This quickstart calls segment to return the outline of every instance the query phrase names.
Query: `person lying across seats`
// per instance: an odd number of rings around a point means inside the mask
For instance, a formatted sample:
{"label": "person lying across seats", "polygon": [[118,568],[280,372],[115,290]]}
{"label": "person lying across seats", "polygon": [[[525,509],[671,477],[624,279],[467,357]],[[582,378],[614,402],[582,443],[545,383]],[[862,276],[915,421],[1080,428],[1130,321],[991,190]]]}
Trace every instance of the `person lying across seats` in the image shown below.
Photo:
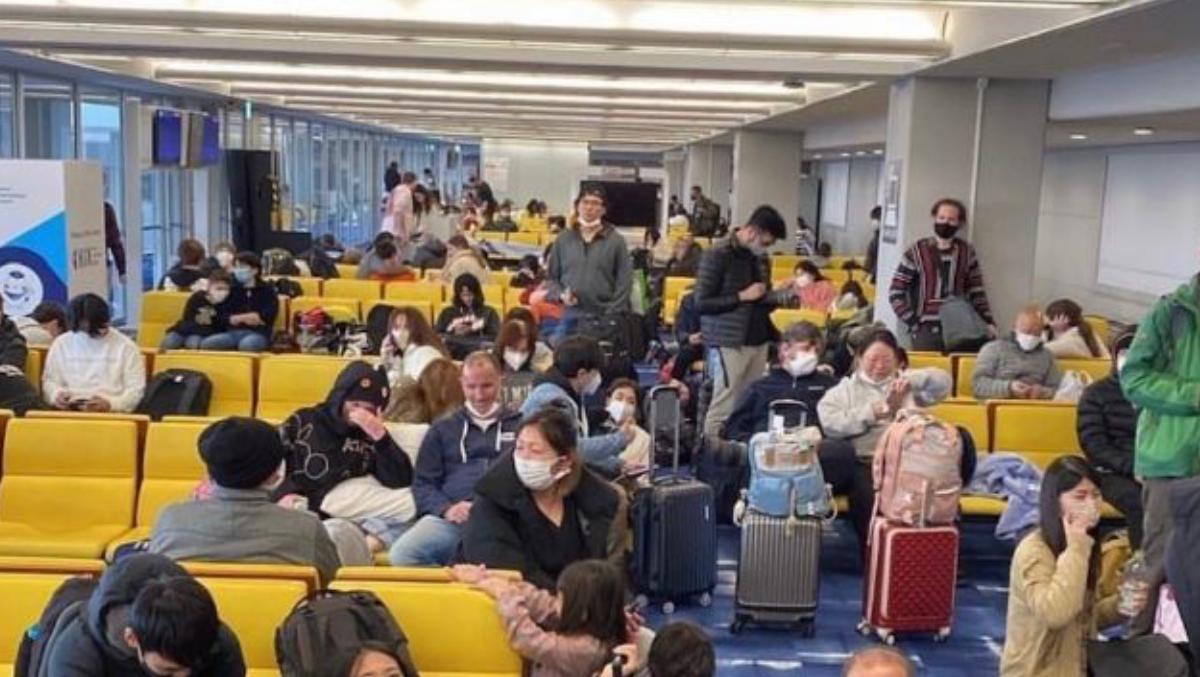
{"label": "person lying across seats", "polygon": [[471,512],[473,495],[476,485],[496,459],[513,449],[520,416],[502,407],[499,397],[500,367],[494,356],[486,352],[477,352],[468,356],[463,364],[461,381],[466,400],[462,407],[434,422],[421,445],[417,458],[413,488],[420,520],[396,541],[390,552],[391,562],[397,566],[447,565],[457,550],[463,527]]}
{"label": "person lying across seats", "polygon": [[339,375],[325,402],[298,410],[283,423],[280,433],[285,447],[288,474],[284,483],[274,494],[286,503],[306,508],[330,517],[338,517],[353,521],[368,533],[367,539],[374,553],[390,546],[416,512],[411,487],[413,471],[410,457],[392,440],[381,416],[390,395],[385,372],[358,360],[347,365]]}
{"label": "person lying across seats", "polygon": [[44,398],[56,409],[96,412],[133,412],[142,398],[146,385],[145,362],[136,344],[123,334],[110,327],[110,309],[108,304],[96,294],[86,293],[75,297],[69,302],[70,331],[58,337],[49,348],[42,377]]}
{"label": "person lying across seats", "polygon": [[1012,335],[991,341],[980,350],[972,378],[973,396],[978,400],[1007,399],[1049,400],[1053,398],[1062,380],[1062,374],[1052,353],[1045,347],[1042,336],[1044,319],[1039,306],[1029,305],[1017,316]]}

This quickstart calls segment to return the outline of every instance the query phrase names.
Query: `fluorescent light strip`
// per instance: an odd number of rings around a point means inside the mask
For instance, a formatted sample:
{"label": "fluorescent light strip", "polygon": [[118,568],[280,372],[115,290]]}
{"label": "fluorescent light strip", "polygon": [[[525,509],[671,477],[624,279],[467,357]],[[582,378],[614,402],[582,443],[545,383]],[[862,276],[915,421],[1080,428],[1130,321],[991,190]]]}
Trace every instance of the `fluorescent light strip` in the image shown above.
{"label": "fluorescent light strip", "polygon": [[327,107],[289,103],[285,100],[284,105],[303,110],[309,110],[332,114],[361,114],[387,118],[401,118],[409,116],[456,118],[507,119],[516,121],[527,120],[563,120],[595,122],[612,120],[664,125],[695,125],[716,126],[741,124],[741,119],[724,119],[698,118],[685,115],[657,115],[648,117],[645,111],[628,113],[624,112],[595,111],[578,113],[517,112],[491,109],[451,110],[398,106],[391,108]]}
{"label": "fluorescent light strip", "polygon": [[[727,120],[740,123],[758,114],[752,113],[675,109],[657,106],[643,107],[592,107],[506,104],[488,103],[484,110],[518,113],[553,113],[595,115],[624,114],[648,114],[651,110],[655,116],[682,116],[698,119]],[[397,106],[394,99],[364,99],[329,97],[293,97],[287,96],[284,104],[291,107],[353,112],[369,112],[378,111],[383,113],[395,110]],[[480,110],[480,103],[437,101],[419,104],[421,109],[456,110]],[[413,101],[404,101],[400,106],[405,108],[415,105]]]}

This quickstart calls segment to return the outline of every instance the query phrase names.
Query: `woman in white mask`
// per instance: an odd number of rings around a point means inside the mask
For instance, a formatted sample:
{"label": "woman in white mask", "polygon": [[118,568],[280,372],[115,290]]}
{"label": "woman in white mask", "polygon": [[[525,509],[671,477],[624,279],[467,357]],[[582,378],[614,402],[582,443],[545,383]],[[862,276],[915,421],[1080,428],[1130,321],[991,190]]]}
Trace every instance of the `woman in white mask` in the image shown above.
{"label": "woman in white mask", "polygon": [[421,311],[410,306],[395,308],[390,317],[388,333],[381,342],[380,355],[388,373],[391,386],[395,388],[400,385],[402,379],[417,381],[425,367],[436,359],[449,357],[445,347],[437,333],[433,330],[426,317]]}
{"label": "woman in white mask", "polygon": [[234,261],[237,251],[235,247],[229,242],[222,242],[213,247],[213,261],[215,261],[217,267],[223,268],[228,272],[232,274],[234,265]]}
{"label": "woman in white mask", "polygon": [[515,411],[531,390],[541,371],[534,368],[534,361],[536,350],[536,333],[531,337],[526,323],[518,319],[508,319],[504,323],[499,334],[493,353],[503,368],[501,383],[501,400],[505,407],[511,411]]}
{"label": "woman in white mask", "polygon": [[[1101,501],[1098,478],[1081,457],[1064,456],[1053,462],[1047,469],[1041,486],[1039,528],[1021,540],[1012,558],[1006,626],[1007,632],[1000,667],[1001,677],[1026,677],[1089,673],[1086,647],[1097,632],[1121,622],[1118,594],[1102,597],[1098,585],[1101,555],[1095,529],[1100,520]],[[1130,596],[1128,611],[1145,605],[1145,593]]]}
{"label": "woman in white mask", "polygon": [[608,416],[605,426],[609,430],[615,432],[627,428],[632,430],[632,439],[620,454],[622,470],[625,475],[638,475],[649,467],[652,450],[650,435],[639,423],[640,402],[638,384],[629,378],[618,378],[611,383],[607,392],[606,412]]}
{"label": "woman in white mask", "polygon": [[585,559],[605,559],[623,555],[625,526],[620,514],[621,500],[616,489],[584,468],[577,449],[576,426],[569,415],[551,406],[528,415],[522,422],[513,454],[501,457],[479,482],[462,540],[463,562],[519,571],[525,581],[543,589],[553,590],[560,572],[573,562]]}
{"label": "woman in white mask", "polygon": [[[855,347],[856,366],[853,372],[827,393],[818,404],[818,415],[826,437],[847,440],[854,446],[859,462],[855,470],[854,486],[850,496],[850,512],[863,544],[869,526],[874,498],[871,464],[878,440],[900,411],[930,407],[945,399],[952,391],[952,380],[949,374],[938,368],[902,370],[907,358],[892,333],[885,329],[877,329]],[[969,436],[964,436],[963,453],[964,486],[973,473],[975,464],[974,445],[969,443]]]}

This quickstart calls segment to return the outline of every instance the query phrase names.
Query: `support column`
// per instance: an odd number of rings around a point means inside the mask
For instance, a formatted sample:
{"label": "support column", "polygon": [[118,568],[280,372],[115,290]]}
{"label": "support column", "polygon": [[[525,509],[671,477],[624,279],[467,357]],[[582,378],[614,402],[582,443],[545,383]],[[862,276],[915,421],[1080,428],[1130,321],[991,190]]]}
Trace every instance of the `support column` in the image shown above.
{"label": "support column", "polygon": [[684,179],[680,196],[689,212],[692,208],[687,196],[692,186],[699,185],[707,196],[721,206],[723,215],[728,215],[730,206],[731,197],[733,153],[731,146],[712,144],[692,144],[687,147],[687,153],[684,163]]}
{"label": "support column", "polygon": [[751,131],[739,131],[735,134],[731,225],[741,225],[759,205],[771,205],[781,213],[787,225],[789,242],[779,242],[774,249],[778,251],[790,251],[794,240],[795,221],[801,210],[800,174],[804,135],[797,133],[782,133]]}
{"label": "support column", "polygon": [[941,197],[957,198],[967,205],[970,219],[959,235],[976,245],[991,305],[1001,332],[1007,331],[1019,309],[1033,299],[1034,263],[1049,85],[1045,80],[976,80],[909,78],[891,85],[886,154],[880,183],[881,203],[885,208],[883,234],[888,234],[887,212],[890,175],[899,175],[899,206],[893,242],[880,238],[876,317],[894,328],[898,325],[887,298],[890,282],[903,252],[917,240],[932,235],[931,205]]}

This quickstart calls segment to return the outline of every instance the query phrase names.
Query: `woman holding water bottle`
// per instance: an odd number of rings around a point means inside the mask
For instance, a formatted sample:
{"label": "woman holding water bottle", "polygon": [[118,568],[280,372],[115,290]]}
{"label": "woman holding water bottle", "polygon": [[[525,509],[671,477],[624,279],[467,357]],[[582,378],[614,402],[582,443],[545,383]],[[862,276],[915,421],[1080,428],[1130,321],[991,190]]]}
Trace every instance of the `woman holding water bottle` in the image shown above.
{"label": "woman holding water bottle", "polygon": [[[1100,561],[1099,541],[1093,536],[1100,517],[1101,501],[1098,478],[1082,457],[1067,456],[1057,459],[1047,469],[1041,486],[1040,507],[1040,528],[1024,538],[1018,546],[1012,560],[1007,617],[1007,634],[999,672],[1004,677],[1083,675],[1087,673],[1086,643],[1099,631],[1122,622],[1119,606],[1139,608],[1144,599],[1120,600],[1118,594],[1099,599],[1098,580]],[[1137,591],[1125,586],[1126,597],[1135,596]]]}

